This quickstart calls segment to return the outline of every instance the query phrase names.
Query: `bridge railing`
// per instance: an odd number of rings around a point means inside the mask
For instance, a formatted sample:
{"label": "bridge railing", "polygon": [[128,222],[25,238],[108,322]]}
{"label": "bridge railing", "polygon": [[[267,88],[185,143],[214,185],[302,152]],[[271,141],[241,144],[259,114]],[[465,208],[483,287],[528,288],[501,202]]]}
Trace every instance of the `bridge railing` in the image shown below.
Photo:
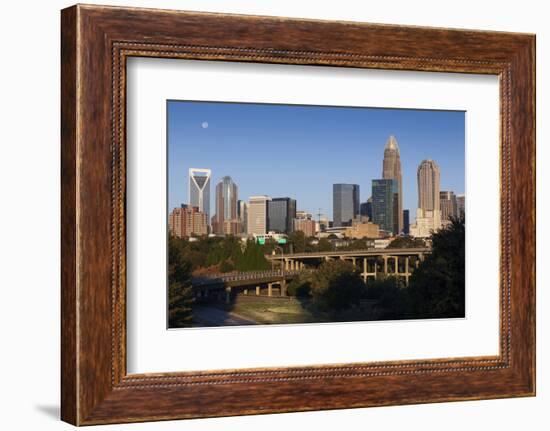
{"label": "bridge railing", "polygon": [[361,257],[365,255],[373,256],[396,255],[404,255],[408,254],[412,255],[419,254],[427,254],[431,252],[431,248],[427,247],[422,247],[418,248],[393,248],[377,249],[373,248],[352,250],[337,250],[325,252],[307,252],[288,254],[283,255],[277,254],[266,254],[265,257],[269,260],[281,260],[307,258],[321,258],[326,256],[330,257],[347,256],[352,256],[356,255]]}
{"label": "bridge railing", "polygon": [[209,284],[213,282],[228,282],[259,279],[274,277],[281,277],[284,275],[292,275],[301,271],[295,270],[288,270],[284,271],[279,269],[280,270],[257,271],[243,272],[227,274],[213,274],[205,276],[192,278],[192,285]]}

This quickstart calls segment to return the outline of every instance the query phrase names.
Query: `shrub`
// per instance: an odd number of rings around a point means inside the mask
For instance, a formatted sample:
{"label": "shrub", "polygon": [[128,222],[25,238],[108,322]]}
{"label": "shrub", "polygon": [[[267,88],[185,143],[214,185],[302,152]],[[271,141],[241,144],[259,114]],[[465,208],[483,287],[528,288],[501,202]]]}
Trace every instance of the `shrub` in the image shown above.
{"label": "shrub", "polygon": [[297,297],[298,298],[306,298],[311,297],[312,283],[312,277],[310,272],[302,271],[299,275],[290,282],[287,288],[288,295]]}
{"label": "shrub", "polygon": [[322,309],[338,311],[345,309],[358,304],[364,292],[365,286],[360,276],[351,263],[339,260],[332,260],[322,264],[314,275],[311,290],[314,301]]}

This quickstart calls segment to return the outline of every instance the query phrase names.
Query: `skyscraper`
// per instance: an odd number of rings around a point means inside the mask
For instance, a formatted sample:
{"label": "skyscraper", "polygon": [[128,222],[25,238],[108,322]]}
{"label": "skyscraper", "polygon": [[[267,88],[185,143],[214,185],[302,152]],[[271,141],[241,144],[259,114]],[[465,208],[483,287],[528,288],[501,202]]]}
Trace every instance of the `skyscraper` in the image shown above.
{"label": "skyscraper", "polygon": [[437,231],[441,226],[440,191],[440,171],[438,165],[432,160],[423,160],[420,164],[417,171],[418,193],[418,206],[415,223],[411,228],[411,235],[418,237],[429,237],[433,231]]}
{"label": "skyscraper", "polygon": [[397,211],[398,229],[396,233],[401,233],[403,229],[403,196],[402,177],[399,147],[396,138],[392,135],[390,135],[387,141],[384,149],[384,153],[382,177],[384,179],[393,179],[397,181],[398,194],[397,203],[398,204]]}
{"label": "skyscraper", "polygon": [[418,208],[424,211],[429,210],[440,210],[440,171],[438,165],[432,160],[423,160],[420,164],[417,171],[418,191]]}
{"label": "skyscraper", "polygon": [[230,176],[224,176],[219,182],[216,187],[216,196],[215,201],[216,213],[212,220],[212,229],[214,233],[219,234],[235,235],[240,232],[237,211],[238,188]]}
{"label": "skyscraper", "polygon": [[247,229],[248,208],[248,204],[246,201],[242,200],[238,200],[237,205],[238,217],[240,226],[241,230],[240,228],[241,233],[246,233]]}
{"label": "skyscraper", "polygon": [[447,222],[451,220],[451,218],[456,218],[458,215],[457,202],[457,198],[453,191],[440,191],[440,202],[441,218],[442,222]]}
{"label": "skyscraper", "polygon": [[394,179],[376,179],[372,181],[372,201],[373,223],[378,225],[380,229],[386,232],[394,234],[398,234],[399,230],[398,223],[399,218],[398,203],[398,181]]}
{"label": "skyscraper", "polygon": [[364,217],[368,217],[368,221],[372,221],[372,197],[369,197],[367,201],[360,204],[360,215]]}
{"label": "skyscraper", "polygon": [[288,197],[283,197],[281,198],[274,198],[267,203],[267,230],[268,232],[272,231],[280,233],[289,233],[293,231],[293,221],[296,217],[296,200]]}
{"label": "skyscraper", "polygon": [[188,181],[189,183],[189,193],[188,191],[189,206],[198,208],[200,212],[205,212],[208,222],[210,218],[210,185],[211,169],[194,168],[190,168]]}
{"label": "skyscraper", "polygon": [[261,195],[259,196],[251,196],[248,205],[248,210],[247,233],[250,235],[265,235],[267,232],[267,204],[271,199],[269,196]]}
{"label": "skyscraper", "polygon": [[410,210],[406,209],[404,210],[403,211],[403,221],[404,225],[403,226],[403,234],[408,235],[410,234],[410,216],[409,211]]}
{"label": "skyscraper", "polygon": [[359,197],[359,185],[355,184],[333,184],[333,227],[346,226],[352,226],[352,220],[359,215],[359,206],[360,202]]}

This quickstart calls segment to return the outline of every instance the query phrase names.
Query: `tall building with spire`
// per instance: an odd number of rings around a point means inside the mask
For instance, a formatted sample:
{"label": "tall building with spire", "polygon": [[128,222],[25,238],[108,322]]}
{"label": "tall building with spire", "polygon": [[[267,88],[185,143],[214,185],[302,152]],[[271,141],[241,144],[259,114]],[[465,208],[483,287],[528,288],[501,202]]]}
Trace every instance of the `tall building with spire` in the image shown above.
{"label": "tall building with spire", "polygon": [[401,233],[404,227],[403,218],[403,190],[401,164],[399,147],[396,138],[392,135],[390,135],[385,145],[384,152],[382,179],[392,179],[397,181],[397,190],[398,194],[397,199],[397,233]]}
{"label": "tall building with spire", "polygon": [[210,183],[211,171],[210,169],[196,168],[190,168],[188,181],[189,185],[188,193],[189,205],[191,207],[197,207],[199,211],[206,214],[207,220],[210,218]]}
{"label": "tall building with spire", "polygon": [[230,176],[224,176],[219,182],[216,187],[216,197],[215,201],[216,213],[212,220],[212,226],[213,232],[217,234],[234,235],[240,233],[240,229],[238,217],[238,209],[237,205],[238,197],[238,188],[236,184]]}
{"label": "tall building with spire", "polygon": [[428,159],[421,162],[417,171],[418,193],[418,207],[416,215],[416,222],[411,228],[411,234],[416,237],[429,237],[433,231],[437,231],[441,226],[440,189],[440,170],[435,161]]}

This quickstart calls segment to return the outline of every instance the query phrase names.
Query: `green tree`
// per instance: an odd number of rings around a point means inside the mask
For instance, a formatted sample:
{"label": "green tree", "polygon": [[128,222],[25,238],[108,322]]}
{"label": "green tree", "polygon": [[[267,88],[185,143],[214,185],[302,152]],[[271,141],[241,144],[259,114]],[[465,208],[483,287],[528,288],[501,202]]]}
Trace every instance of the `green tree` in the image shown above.
{"label": "green tree", "polygon": [[411,295],[414,317],[425,318],[465,317],[465,225],[463,219],[453,219],[450,224],[432,235],[432,250],[411,276],[409,289]]}
{"label": "green tree", "polygon": [[318,245],[317,247],[319,252],[324,252],[333,251],[333,247],[330,241],[326,238],[321,238],[318,243]]}
{"label": "green tree", "polygon": [[424,240],[420,238],[416,238],[409,236],[400,236],[395,239],[389,244],[387,248],[416,248],[425,247],[426,245]]}
{"label": "green tree", "polygon": [[241,253],[241,244],[239,239],[233,236],[227,236],[223,238],[215,238],[214,241],[210,241],[210,246],[207,251],[206,266],[218,265],[227,260],[233,262],[238,258]]}
{"label": "green tree", "polygon": [[302,253],[306,251],[307,241],[304,231],[296,231],[288,234],[287,252],[291,252],[290,251],[292,245],[292,253]]}
{"label": "green tree", "polygon": [[245,271],[266,270],[271,268],[270,264],[265,257],[263,247],[252,240],[248,240],[246,246],[245,250],[235,263],[236,269],[240,271]]}
{"label": "green tree", "polygon": [[402,281],[392,277],[383,278],[369,281],[365,293],[365,298],[377,301],[376,307],[380,319],[401,319],[411,317],[411,300],[409,290],[404,286]]}
{"label": "green tree", "polygon": [[363,250],[368,249],[367,239],[366,238],[363,238],[359,239],[352,239],[347,246],[341,248],[341,250],[346,250],[350,251],[359,250]]}
{"label": "green tree", "polygon": [[322,264],[314,274],[312,282],[311,291],[314,302],[321,308],[332,311],[339,311],[358,304],[365,288],[365,286],[359,274],[350,262],[339,260],[331,260]]}
{"label": "green tree", "polygon": [[168,277],[169,327],[180,327],[191,326],[193,317],[192,312],[192,306],[194,299],[191,282],[191,264],[183,258],[184,243],[170,235],[168,255],[169,259],[168,272]]}
{"label": "green tree", "polygon": [[225,273],[233,271],[235,269],[233,264],[229,261],[228,260],[223,260],[220,264],[219,266],[219,270],[221,273]]}
{"label": "green tree", "polygon": [[287,294],[299,298],[307,298],[311,296],[311,293],[313,281],[313,276],[311,271],[302,271],[288,284],[287,290]]}

